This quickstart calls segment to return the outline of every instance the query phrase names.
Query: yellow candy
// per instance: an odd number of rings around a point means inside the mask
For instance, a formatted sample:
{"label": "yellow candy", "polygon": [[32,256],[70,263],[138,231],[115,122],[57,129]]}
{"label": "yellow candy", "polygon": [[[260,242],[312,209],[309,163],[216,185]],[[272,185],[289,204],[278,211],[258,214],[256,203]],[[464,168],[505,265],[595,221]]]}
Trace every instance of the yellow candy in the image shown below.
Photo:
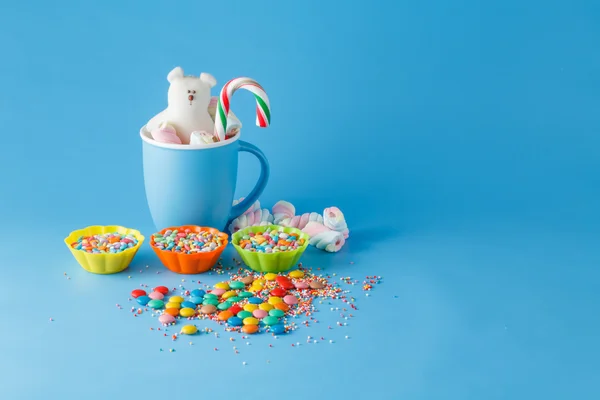
{"label": "yellow candy", "polygon": [[264,277],[266,280],[271,281],[275,280],[277,276],[277,274],[271,273],[267,273]]}
{"label": "yellow candy", "polygon": [[258,309],[258,305],[249,303],[249,304],[244,305],[243,308],[245,311],[252,312]]}
{"label": "yellow candy", "polygon": [[173,296],[169,298],[169,302],[172,303],[182,303],[184,300],[184,298],[180,296]]}
{"label": "yellow candy", "polygon": [[173,308],[180,309],[181,307],[181,306],[180,302],[170,302],[165,305],[165,309]]}
{"label": "yellow candy", "polygon": [[260,235],[255,235],[253,238],[253,239],[256,243],[261,244],[268,240],[264,236]]}
{"label": "yellow candy", "polygon": [[272,305],[268,303],[262,303],[259,305],[259,309],[263,310],[268,312],[274,308],[273,305]]}
{"label": "yellow candy", "polygon": [[268,298],[268,303],[274,306],[275,305],[282,302],[283,301],[280,297],[274,296],[272,296]]}
{"label": "yellow candy", "polygon": [[223,293],[222,297],[223,299],[227,299],[231,297],[233,297],[237,295],[237,292],[235,291],[228,291],[224,293]]}
{"label": "yellow candy", "polygon": [[248,290],[248,291],[253,292],[258,292],[262,290],[263,288],[260,286],[256,286],[252,285]]}
{"label": "yellow candy", "polygon": [[259,320],[256,318],[252,317],[248,317],[243,319],[243,324],[246,325],[257,325],[259,324]]}
{"label": "yellow candy", "polygon": [[195,310],[191,308],[184,308],[180,310],[180,315],[183,317],[190,317],[194,315],[195,315]]}
{"label": "yellow candy", "polygon": [[193,325],[186,325],[181,328],[181,333],[183,334],[192,335],[196,333],[197,333],[198,329]]}
{"label": "yellow candy", "polygon": [[214,288],[228,290],[230,288],[228,283],[226,282],[221,282],[214,285]]}
{"label": "yellow candy", "polygon": [[304,272],[303,272],[299,270],[293,270],[295,271],[291,271],[288,275],[292,278],[294,278],[298,279],[304,277]]}
{"label": "yellow candy", "polygon": [[265,285],[265,280],[263,279],[257,279],[253,281],[253,285],[257,285],[261,286],[261,287]]}

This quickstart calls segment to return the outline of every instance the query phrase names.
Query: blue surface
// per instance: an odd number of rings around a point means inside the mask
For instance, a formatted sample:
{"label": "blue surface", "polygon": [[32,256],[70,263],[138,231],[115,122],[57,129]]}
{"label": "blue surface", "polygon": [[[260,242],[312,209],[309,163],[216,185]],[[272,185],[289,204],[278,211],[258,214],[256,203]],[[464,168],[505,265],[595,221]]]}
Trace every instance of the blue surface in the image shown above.
{"label": "blue surface", "polygon": [[[269,381],[278,397],[292,399],[307,397],[407,399],[590,399],[599,397],[598,307],[600,126],[598,2],[516,1],[325,2],[237,1],[219,2],[105,1],[93,8],[88,2],[19,0],[0,4],[0,97],[2,194],[0,198],[2,322],[0,332],[0,386],[3,399],[77,398],[102,399],[199,396],[265,398]],[[249,93],[237,93],[231,107],[245,125],[242,137],[265,151],[273,172],[261,201],[268,207],[281,198],[294,202],[302,213],[337,204],[346,214],[352,233],[346,248],[334,255],[308,249],[303,263],[342,276],[382,275],[385,279],[368,298],[355,286],[358,309],[345,328],[326,329],[341,318],[329,303],[321,305],[320,323],[274,341],[265,336],[253,337],[250,343],[206,336],[174,343],[149,330],[154,322],[115,308],[115,302],[128,307],[127,294],[141,283],[194,286],[165,271],[146,244],[128,273],[111,276],[91,276],[76,265],[61,240],[72,230],[92,224],[120,224],[153,233],[144,193],[139,127],[166,106],[166,73],[179,64],[189,73],[211,72],[221,85],[235,76],[252,76],[267,89],[273,109],[272,127],[262,130],[253,127],[254,101]],[[246,196],[258,178],[258,162],[241,154],[237,196]],[[307,345],[307,335],[336,341]],[[202,275],[203,283],[217,282],[217,275]],[[34,239],[39,243],[35,252],[26,248]],[[36,239],[22,236],[33,231]]]}

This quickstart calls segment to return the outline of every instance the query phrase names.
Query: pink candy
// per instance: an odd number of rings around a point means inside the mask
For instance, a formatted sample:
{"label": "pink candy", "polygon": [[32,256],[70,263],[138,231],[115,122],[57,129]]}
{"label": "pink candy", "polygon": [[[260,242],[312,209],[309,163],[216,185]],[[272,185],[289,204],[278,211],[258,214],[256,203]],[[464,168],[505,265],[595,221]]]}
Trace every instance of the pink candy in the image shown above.
{"label": "pink candy", "polygon": [[150,299],[163,300],[164,296],[162,293],[155,291],[151,293],[148,296]]}
{"label": "pink candy", "polygon": [[159,318],[159,321],[163,324],[169,324],[175,322],[175,317],[171,316],[173,315],[168,314],[164,313],[166,314],[162,314]]}

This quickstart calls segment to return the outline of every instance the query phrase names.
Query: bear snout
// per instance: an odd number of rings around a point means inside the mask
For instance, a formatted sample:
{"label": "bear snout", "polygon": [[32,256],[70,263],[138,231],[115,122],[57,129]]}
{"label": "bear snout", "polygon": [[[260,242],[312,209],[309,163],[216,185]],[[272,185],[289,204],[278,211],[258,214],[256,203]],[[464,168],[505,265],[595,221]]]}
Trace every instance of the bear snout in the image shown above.
{"label": "bear snout", "polygon": [[193,95],[189,95],[188,98],[189,101],[193,101],[194,100],[194,96]]}

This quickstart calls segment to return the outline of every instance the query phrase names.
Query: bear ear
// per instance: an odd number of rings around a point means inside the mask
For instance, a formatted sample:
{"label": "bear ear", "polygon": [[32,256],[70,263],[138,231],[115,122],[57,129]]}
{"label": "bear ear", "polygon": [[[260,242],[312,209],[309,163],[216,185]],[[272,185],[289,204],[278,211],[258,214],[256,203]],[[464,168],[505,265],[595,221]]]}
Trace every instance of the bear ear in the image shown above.
{"label": "bear ear", "polygon": [[200,75],[200,80],[203,82],[208,84],[211,88],[215,86],[216,84],[216,80],[212,75],[208,73],[202,72]]}
{"label": "bear ear", "polygon": [[184,72],[182,68],[180,67],[176,67],[168,74],[167,79],[169,83],[171,83],[176,79],[182,78],[184,76]]}

